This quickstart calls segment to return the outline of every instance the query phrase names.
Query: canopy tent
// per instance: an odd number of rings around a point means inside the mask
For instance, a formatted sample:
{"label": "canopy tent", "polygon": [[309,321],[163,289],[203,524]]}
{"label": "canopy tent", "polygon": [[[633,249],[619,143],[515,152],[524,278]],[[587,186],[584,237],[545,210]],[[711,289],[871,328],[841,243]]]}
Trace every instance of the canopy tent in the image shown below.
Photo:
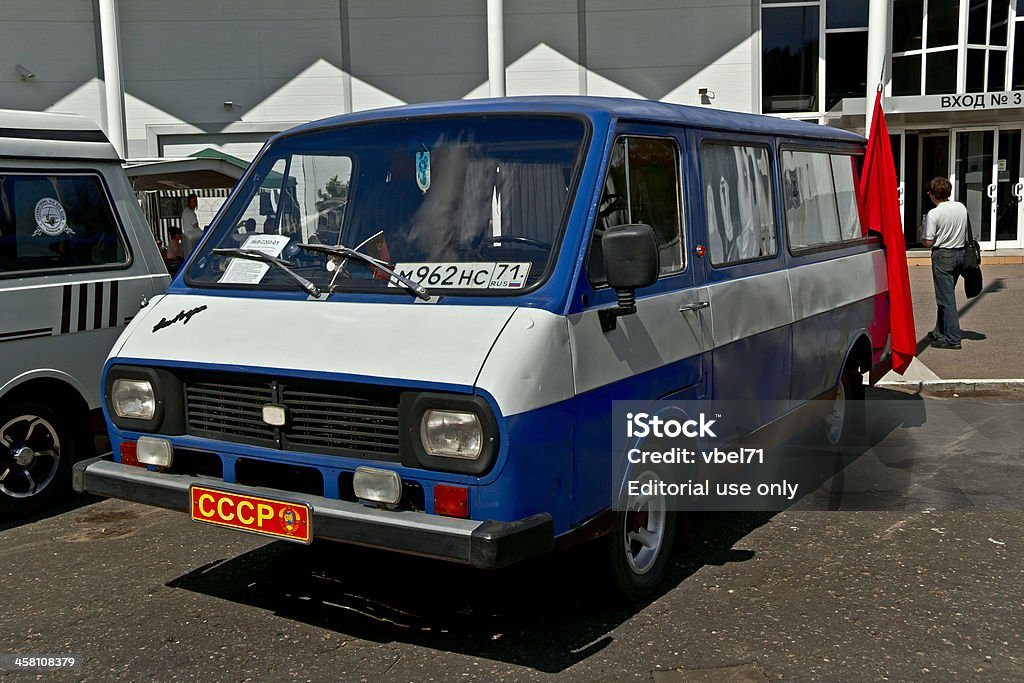
{"label": "canopy tent", "polygon": [[165,190],[232,189],[247,167],[249,162],[211,148],[206,148],[183,158],[146,161],[129,161],[124,168],[134,189],[139,192]]}

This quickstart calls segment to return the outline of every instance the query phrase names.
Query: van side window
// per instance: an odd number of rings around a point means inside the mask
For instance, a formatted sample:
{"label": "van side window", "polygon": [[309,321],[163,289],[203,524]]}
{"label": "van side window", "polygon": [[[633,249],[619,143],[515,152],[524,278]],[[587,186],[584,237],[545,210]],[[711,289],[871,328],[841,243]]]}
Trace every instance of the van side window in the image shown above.
{"label": "van side window", "polygon": [[107,195],[98,177],[91,175],[24,175],[2,174],[0,178],[0,274],[28,271],[121,265],[128,263],[128,255]]}
{"label": "van side window", "polygon": [[790,246],[793,250],[837,243],[860,238],[861,234],[854,187],[853,160],[848,156],[796,150],[785,150],[782,155],[787,230]]}
{"label": "van side window", "polygon": [[665,275],[684,269],[678,147],[673,139],[637,137],[622,137],[617,140],[611,154],[604,190],[599,204],[598,215],[589,256],[588,273],[591,282],[595,287],[606,283],[601,238],[607,229],[618,225],[644,223],[654,228],[660,252],[660,274]]}
{"label": "van side window", "polygon": [[774,217],[770,157],[766,147],[713,143],[702,146],[702,171],[707,231],[712,265],[724,265],[774,256],[778,250]]}
{"label": "van side window", "polygon": [[857,177],[856,173],[857,161],[853,156],[837,154],[830,155],[837,202],[839,211],[841,229],[844,240],[859,239],[865,235],[861,225],[859,211],[856,197]]}

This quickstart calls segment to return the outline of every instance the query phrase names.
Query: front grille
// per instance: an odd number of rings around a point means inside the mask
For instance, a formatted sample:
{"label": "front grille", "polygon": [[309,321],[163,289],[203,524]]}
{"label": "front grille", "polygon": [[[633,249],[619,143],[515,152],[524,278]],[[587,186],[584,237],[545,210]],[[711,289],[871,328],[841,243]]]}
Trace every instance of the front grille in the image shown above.
{"label": "front grille", "polygon": [[[265,379],[256,375],[221,375],[184,377],[187,430],[189,434],[288,450],[394,461],[399,461],[399,392],[393,389],[344,383],[287,379]],[[262,418],[263,406],[270,403],[286,406],[287,422],[284,427],[276,428],[266,424]]]}
{"label": "front grille", "polygon": [[275,428],[262,421],[262,405],[274,402],[274,389],[270,383],[258,384],[248,384],[213,382],[185,383],[185,390],[187,425],[190,433],[213,436],[250,443],[276,443]]}
{"label": "front grille", "polygon": [[283,402],[289,410],[289,423],[283,434],[285,447],[297,450],[326,451],[346,450],[361,452],[374,456],[397,456],[399,447],[398,403],[353,396],[346,396],[320,391],[294,389],[286,386],[282,393]]}

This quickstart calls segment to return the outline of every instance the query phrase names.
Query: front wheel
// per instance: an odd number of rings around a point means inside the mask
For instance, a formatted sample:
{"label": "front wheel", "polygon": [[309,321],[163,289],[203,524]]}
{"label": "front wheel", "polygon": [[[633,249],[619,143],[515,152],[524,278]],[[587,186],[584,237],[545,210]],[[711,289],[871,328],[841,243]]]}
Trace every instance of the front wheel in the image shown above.
{"label": "front wheel", "polygon": [[75,434],[67,417],[46,404],[35,401],[25,401],[0,407],[0,515],[18,517],[30,515],[45,509],[68,491],[71,481],[71,471],[76,452]]}
{"label": "front wheel", "polygon": [[675,533],[676,514],[668,510],[664,497],[639,495],[629,497],[624,510],[615,512],[614,528],[606,541],[612,585],[621,596],[629,601],[640,601],[654,594],[664,578],[669,561]]}

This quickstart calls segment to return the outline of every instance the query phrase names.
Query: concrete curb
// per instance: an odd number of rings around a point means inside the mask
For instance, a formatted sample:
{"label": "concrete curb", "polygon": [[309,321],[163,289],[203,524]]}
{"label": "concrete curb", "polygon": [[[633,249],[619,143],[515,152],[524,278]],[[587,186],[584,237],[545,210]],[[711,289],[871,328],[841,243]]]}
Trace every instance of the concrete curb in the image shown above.
{"label": "concrete curb", "polygon": [[891,381],[877,382],[876,387],[905,391],[909,390],[935,392],[964,394],[997,392],[1002,391],[1024,391],[1024,379],[941,379],[939,380],[921,380]]}

